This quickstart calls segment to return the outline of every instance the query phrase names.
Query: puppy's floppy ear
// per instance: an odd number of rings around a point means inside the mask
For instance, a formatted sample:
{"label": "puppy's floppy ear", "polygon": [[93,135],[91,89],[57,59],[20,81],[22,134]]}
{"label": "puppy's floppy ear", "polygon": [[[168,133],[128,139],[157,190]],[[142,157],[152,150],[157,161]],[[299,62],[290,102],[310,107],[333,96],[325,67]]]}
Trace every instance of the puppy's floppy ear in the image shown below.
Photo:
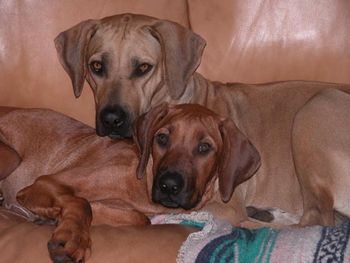
{"label": "puppy's floppy ear", "polygon": [[228,202],[230,199],[236,186],[242,183],[254,175],[260,165],[260,156],[257,150],[243,133],[239,130],[231,119],[225,119],[220,124],[220,130],[223,142],[223,148],[218,169],[219,185],[219,189],[223,202]]}
{"label": "puppy's floppy ear", "polygon": [[159,42],[161,46],[163,58],[163,64],[165,75],[165,81],[172,99],[179,99],[185,90],[185,88],[189,79],[193,74],[199,65],[201,61],[202,54],[206,43],[204,39],[190,30],[174,22],[163,20],[159,20],[149,27],[151,33]]}
{"label": "puppy's floppy ear", "polygon": [[87,50],[88,44],[92,36],[95,32],[98,21],[96,20],[86,20],[65,31],[60,33],[55,39],[55,44],[58,55],[59,60],[65,70],[68,74],[71,79],[75,96],[77,99],[81,94],[86,74],[86,66],[85,55]]}
{"label": "puppy's floppy ear", "polygon": [[19,165],[21,161],[21,159],[17,152],[15,150],[4,143],[0,141],[0,180],[4,179],[5,178],[13,172]]}
{"label": "puppy's floppy ear", "polygon": [[133,136],[135,142],[139,150],[140,156],[140,160],[137,169],[137,178],[139,179],[143,178],[149,158],[151,151],[153,140],[154,133],[155,133],[160,122],[168,113],[169,108],[167,103],[163,103],[158,106],[153,108],[148,112],[140,116],[135,122]]}

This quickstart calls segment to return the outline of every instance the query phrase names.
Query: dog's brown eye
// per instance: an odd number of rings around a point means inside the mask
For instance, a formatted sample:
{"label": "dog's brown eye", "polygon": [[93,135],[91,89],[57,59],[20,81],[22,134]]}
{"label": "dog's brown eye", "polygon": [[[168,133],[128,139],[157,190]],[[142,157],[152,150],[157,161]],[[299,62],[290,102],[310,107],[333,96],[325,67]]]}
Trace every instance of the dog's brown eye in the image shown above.
{"label": "dog's brown eye", "polygon": [[139,65],[138,65],[134,72],[134,75],[140,77],[138,76],[142,76],[149,72],[152,68],[152,65],[151,65],[147,63],[143,63]]}
{"label": "dog's brown eye", "polygon": [[98,74],[102,74],[103,72],[103,64],[101,62],[97,61],[94,61],[90,63],[91,70],[95,73]]}
{"label": "dog's brown eye", "polygon": [[156,136],[156,140],[159,145],[164,147],[165,146],[169,143],[168,142],[169,138],[167,134],[161,133]]}
{"label": "dog's brown eye", "polygon": [[211,148],[210,144],[206,143],[200,143],[198,146],[198,153],[203,154],[208,153]]}
{"label": "dog's brown eye", "polygon": [[147,71],[150,66],[150,65],[145,63],[141,65],[140,65],[138,69],[139,69],[139,71],[143,73]]}

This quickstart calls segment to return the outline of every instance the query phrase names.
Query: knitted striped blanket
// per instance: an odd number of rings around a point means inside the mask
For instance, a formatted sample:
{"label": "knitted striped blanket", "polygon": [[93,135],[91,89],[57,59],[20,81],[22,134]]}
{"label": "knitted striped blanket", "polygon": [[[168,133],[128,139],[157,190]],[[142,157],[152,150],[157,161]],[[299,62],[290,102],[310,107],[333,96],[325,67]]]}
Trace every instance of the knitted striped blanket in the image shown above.
{"label": "knitted striped blanket", "polygon": [[170,223],[189,224],[197,227],[201,230],[191,234],[182,246],[178,254],[177,263],[224,263],[228,262],[247,263],[263,263],[274,262],[279,263],[283,262],[296,263],[350,262],[350,247],[348,246],[350,234],[350,220],[338,226],[332,227],[327,227],[315,226],[296,229],[296,228],[277,229],[265,228],[253,230],[232,227],[229,223],[216,219],[210,214],[206,212],[194,212],[190,214],[168,215],[159,216],[153,219],[153,223]]}

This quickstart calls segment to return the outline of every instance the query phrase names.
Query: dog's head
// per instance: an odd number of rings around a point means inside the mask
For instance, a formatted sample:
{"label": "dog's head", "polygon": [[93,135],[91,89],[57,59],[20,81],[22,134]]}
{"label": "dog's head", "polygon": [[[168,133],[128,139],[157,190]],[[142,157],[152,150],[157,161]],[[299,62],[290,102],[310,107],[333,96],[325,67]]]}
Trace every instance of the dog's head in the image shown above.
{"label": "dog's head", "polygon": [[255,173],[260,164],[260,156],[255,148],[236,126],[232,120],[222,118],[206,108],[193,104],[184,104],[173,106],[161,104],[140,117],[135,124],[134,138],[139,148],[140,154],[140,160],[137,172],[138,179],[145,175],[145,170],[151,155],[153,162],[152,172],[147,180],[151,197],[155,203],[159,203],[167,207],[190,209],[206,201],[208,194],[213,191],[214,182],[218,178],[221,197],[224,202],[229,201],[236,186],[248,179]]}
{"label": "dog's head", "polygon": [[108,135],[112,137],[131,137],[132,125],[135,118],[145,112],[152,106],[164,101],[177,100],[183,95],[187,82],[200,63],[201,56],[206,42],[198,35],[178,24],[172,22],[139,15],[124,14],[105,18],[100,20],[91,20],[85,21],[59,34],[55,40],[56,47],[60,61],[72,81],[75,96],[79,98],[86,78],[94,93],[96,108],[96,130],[98,135],[103,136]]}

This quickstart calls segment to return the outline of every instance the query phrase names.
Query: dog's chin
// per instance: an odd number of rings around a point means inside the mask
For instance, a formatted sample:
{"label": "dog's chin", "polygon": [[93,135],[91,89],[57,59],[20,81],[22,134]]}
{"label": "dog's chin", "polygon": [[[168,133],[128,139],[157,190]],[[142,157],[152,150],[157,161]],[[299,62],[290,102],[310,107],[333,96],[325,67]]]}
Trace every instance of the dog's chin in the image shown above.
{"label": "dog's chin", "polygon": [[160,200],[159,203],[163,206],[169,208],[179,208],[180,206],[179,204],[171,200]]}
{"label": "dog's chin", "polygon": [[108,137],[114,140],[114,139],[118,139],[131,138],[131,136],[129,137],[125,137],[119,134],[113,133],[112,133],[108,135]]}
{"label": "dog's chin", "polygon": [[197,203],[188,203],[186,202],[180,203],[170,199],[171,198],[165,198],[163,199],[157,200],[153,200],[153,202],[158,203],[165,207],[174,209],[176,208],[185,209],[183,210],[188,210],[192,209],[196,207]]}
{"label": "dog's chin", "polygon": [[128,139],[132,138],[132,131],[130,127],[128,126],[123,127],[119,129],[108,129],[104,128],[100,123],[100,125],[96,124],[96,134],[101,137],[103,137],[107,136],[112,139]]}
{"label": "dog's chin", "polygon": [[128,139],[132,138],[132,134],[131,131],[127,130],[122,130],[124,131],[111,131],[108,135],[109,138],[114,139]]}

